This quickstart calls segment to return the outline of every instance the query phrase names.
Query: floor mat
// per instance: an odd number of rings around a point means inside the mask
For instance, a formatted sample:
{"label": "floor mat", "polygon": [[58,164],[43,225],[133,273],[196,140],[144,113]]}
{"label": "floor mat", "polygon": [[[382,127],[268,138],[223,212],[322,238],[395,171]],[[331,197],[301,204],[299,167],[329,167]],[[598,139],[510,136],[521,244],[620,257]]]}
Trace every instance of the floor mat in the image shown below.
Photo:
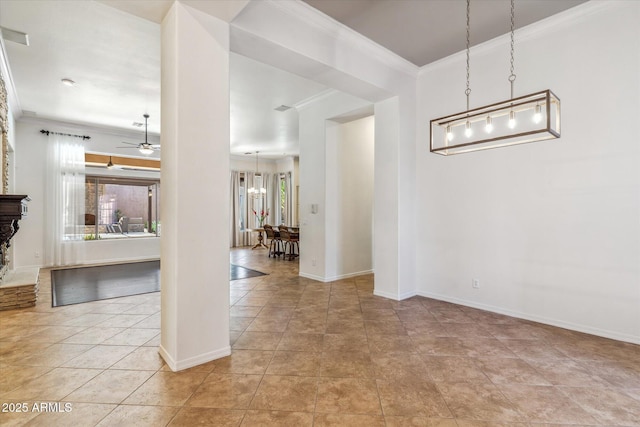
{"label": "floor mat", "polygon": [[120,264],[102,266],[52,270],[51,276],[52,288],[52,303],[54,307],[127,296],[160,291],[160,260]]}
{"label": "floor mat", "polygon": [[238,265],[230,264],[230,281],[249,278],[261,276],[267,274],[261,272],[243,267]]}

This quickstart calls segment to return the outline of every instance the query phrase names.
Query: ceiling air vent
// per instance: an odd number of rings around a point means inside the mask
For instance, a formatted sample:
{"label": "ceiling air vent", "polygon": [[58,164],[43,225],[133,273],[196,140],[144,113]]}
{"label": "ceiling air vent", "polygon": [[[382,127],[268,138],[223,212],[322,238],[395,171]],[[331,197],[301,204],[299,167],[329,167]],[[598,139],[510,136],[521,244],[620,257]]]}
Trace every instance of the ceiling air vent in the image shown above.
{"label": "ceiling air vent", "polygon": [[29,39],[28,34],[22,32],[9,29],[4,27],[0,27],[0,33],[4,39],[4,40],[13,42],[25,45],[25,46],[29,46]]}
{"label": "ceiling air vent", "polygon": [[280,106],[275,108],[276,112],[277,111],[283,112],[288,110],[292,108],[292,107],[284,105],[282,105]]}

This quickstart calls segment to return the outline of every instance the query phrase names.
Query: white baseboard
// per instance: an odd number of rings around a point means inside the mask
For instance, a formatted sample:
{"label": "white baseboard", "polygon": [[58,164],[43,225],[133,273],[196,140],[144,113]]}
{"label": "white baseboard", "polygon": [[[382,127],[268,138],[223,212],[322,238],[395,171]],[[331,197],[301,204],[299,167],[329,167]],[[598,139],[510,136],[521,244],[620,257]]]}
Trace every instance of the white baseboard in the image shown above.
{"label": "white baseboard", "polygon": [[317,276],[312,274],[304,273],[300,272],[302,273],[299,273],[299,276],[302,277],[314,280],[316,281],[325,282],[324,278],[321,276]]}
{"label": "white baseboard", "polygon": [[172,371],[179,371],[199,365],[224,357],[231,355],[231,347],[227,346],[220,349],[196,356],[183,360],[177,361],[171,357],[169,353],[160,344],[159,349],[159,353]]}
{"label": "white baseboard", "polygon": [[412,297],[417,295],[414,291],[406,292],[402,294],[395,294],[377,290],[374,288],[373,294],[377,296],[379,296],[397,301],[401,301]]}
{"label": "white baseboard", "polygon": [[556,319],[544,317],[507,309],[499,307],[447,296],[428,292],[417,292],[417,295],[438,300],[449,302],[469,307],[475,308],[526,320],[532,321],[558,327],[588,334],[636,344],[640,344],[640,336],[636,336],[592,327],[585,325],[577,324]]}
{"label": "white baseboard", "polygon": [[318,276],[305,273],[299,273],[299,276],[326,283],[339,280],[365,275],[373,273],[373,270],[367,270],[351,273],[350,273],[328,277]]}

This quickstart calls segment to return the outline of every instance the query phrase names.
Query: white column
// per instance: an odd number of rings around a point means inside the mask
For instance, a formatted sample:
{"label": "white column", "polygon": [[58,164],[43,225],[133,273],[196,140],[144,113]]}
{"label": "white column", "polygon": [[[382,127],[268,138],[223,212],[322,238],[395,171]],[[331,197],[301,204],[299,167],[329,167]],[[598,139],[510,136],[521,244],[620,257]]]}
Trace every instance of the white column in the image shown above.
{"label": "white column", "polygon": [[415,98],[409,95],[390,98],[375,104],[375,163],[374,178],[375,183],[374,196],[374,263],[375,281],[374,294],[396,300],[406,299],[415,295],[415,230],[415,187],[413,183],[415,175],[415,125]]}
{"label": "white column", "polygon": [[162,186],[161,209],[162,231],[161,260],[162,312],[160,353],[172,370],[181,370],[230,354],[229,335],[229,255],[227,232],[228,227],[229,173],[229,27],[227,23],[176,1],[162,23]]}

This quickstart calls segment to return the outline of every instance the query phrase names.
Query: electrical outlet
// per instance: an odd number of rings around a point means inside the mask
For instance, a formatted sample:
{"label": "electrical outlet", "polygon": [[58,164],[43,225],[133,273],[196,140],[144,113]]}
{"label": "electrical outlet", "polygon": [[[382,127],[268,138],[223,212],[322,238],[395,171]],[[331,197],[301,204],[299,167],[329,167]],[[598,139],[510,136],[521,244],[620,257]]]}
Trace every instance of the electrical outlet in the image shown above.
{"label": "electrical outlet", "polygon": [[472,282],[472,287],[475,289],[479,289],[480,287],[480,283],[479,279],[473,279]]}
{"label": "electrical outlet", "polygon": [[316,259],[314,258],[312,258],[312,266],[316,266]]}
{"label": "electrical outlet", "polygon": [[40,258],[40,254],[39,251],[35,251],[34,254],[34,258]]}

